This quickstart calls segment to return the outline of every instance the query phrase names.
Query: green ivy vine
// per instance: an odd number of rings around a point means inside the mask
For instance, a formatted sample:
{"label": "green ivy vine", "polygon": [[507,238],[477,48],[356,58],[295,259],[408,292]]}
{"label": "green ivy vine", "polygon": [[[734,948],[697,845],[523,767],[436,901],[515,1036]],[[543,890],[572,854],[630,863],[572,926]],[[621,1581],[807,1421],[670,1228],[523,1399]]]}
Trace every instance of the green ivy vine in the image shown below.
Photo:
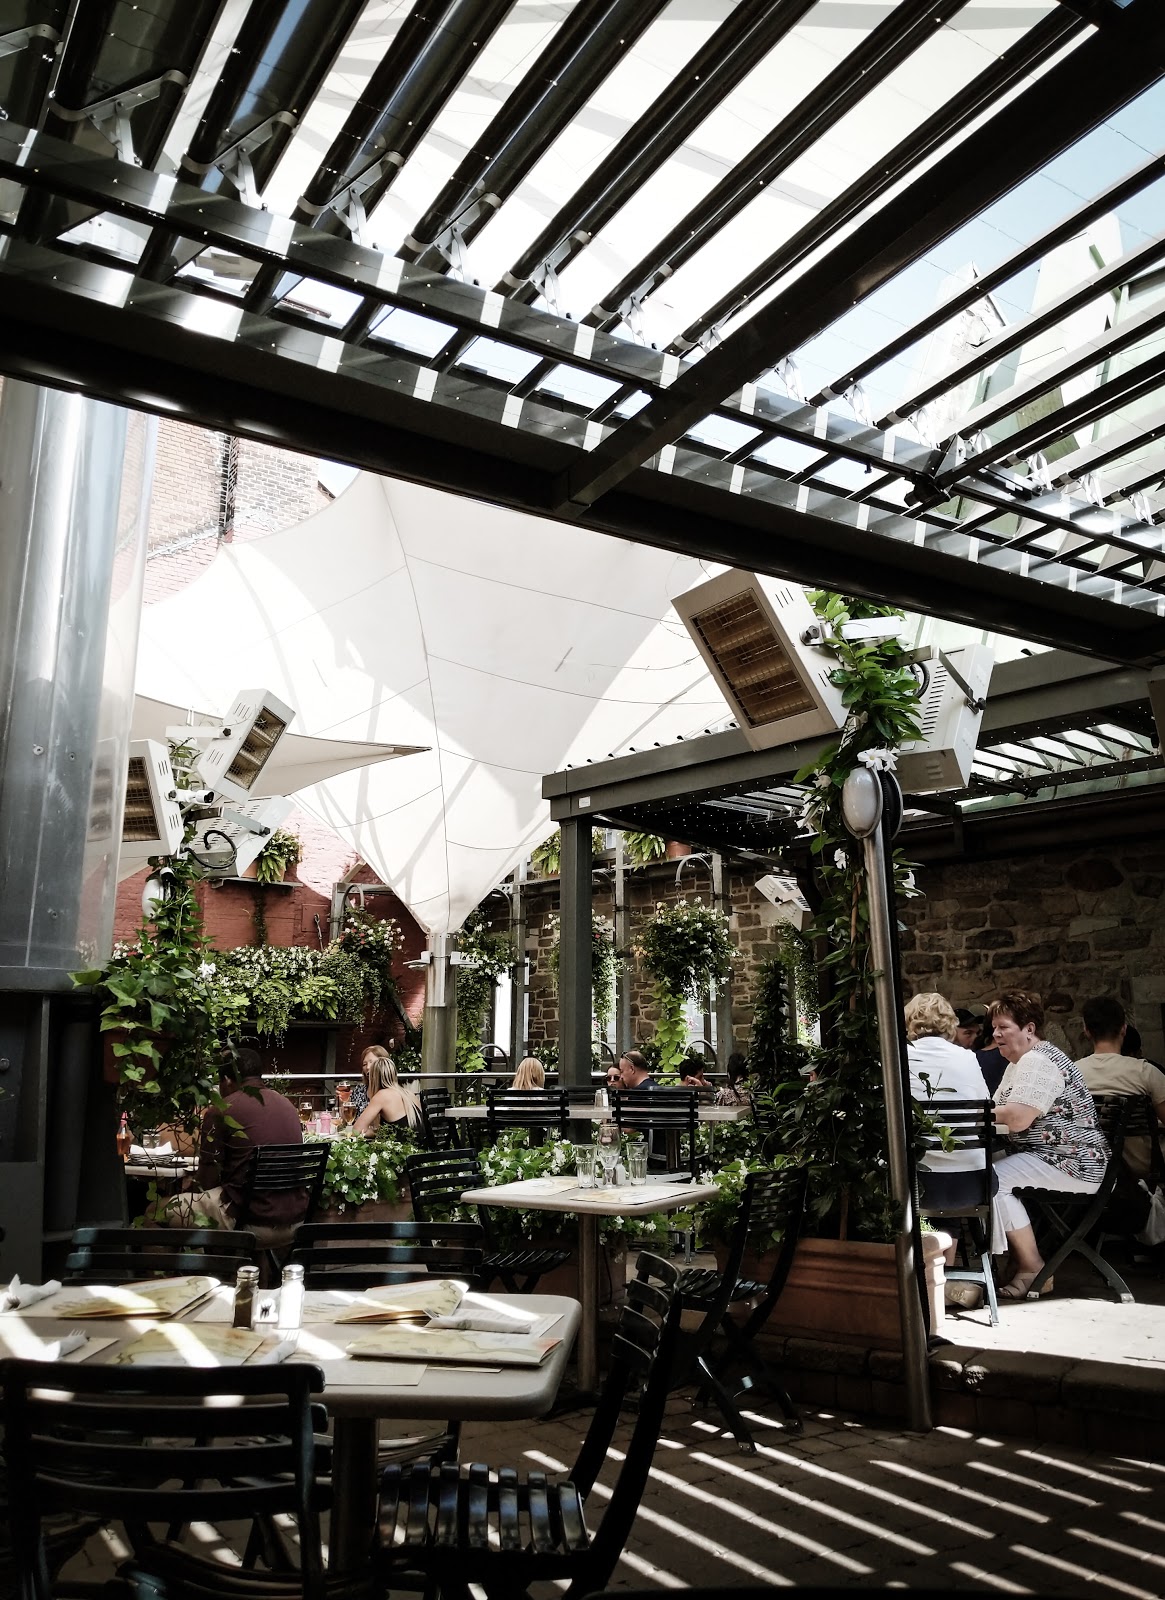
{"label": "green ivy vine", "polygon": [[726,981],[732,972],[734,953],[725,916],[697,901],[684,900],[658,908],[641,941],[644,964],[654,980],[654,995],[660,1014],[655,1033],[661,1071],[675,1071],[686,1052],[687,1036],[683,1013],[685,998],[701,999],[711,985]]}
{"label": "green ivy vine", "polygon": [[479,907],[466,920],[457,938],[458,951],[466,958],[456,969],[457,1034],[455,1052],[457,1068],[462,1071],[481,1071],[484,1067],[481,1051],[481,1035],[497,981],[511,966],[514,958],[512,945],[507,935],[490,931],[484,914]]}

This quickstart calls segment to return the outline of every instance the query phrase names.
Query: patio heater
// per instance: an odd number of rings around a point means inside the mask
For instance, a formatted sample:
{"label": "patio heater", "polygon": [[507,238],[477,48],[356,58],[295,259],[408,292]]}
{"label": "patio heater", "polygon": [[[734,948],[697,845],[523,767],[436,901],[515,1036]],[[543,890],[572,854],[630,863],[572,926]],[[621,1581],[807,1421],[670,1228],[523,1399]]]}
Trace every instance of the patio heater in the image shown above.
{"label": "patio heater", "polygon": [[863,846],[885,1106],[891,1197],[900,1210],[901,1221],[895,1240],[895,1251],[908,1424],[913,1430],[928,1431],[932,1426],[928,1376],[927,1347],[918,1274],[920,1246],[910,1160],[909,1099],[906,1090],[903,1008],[894,940],[895,915],[890,844],[902,820],[902,794],[896,777],[859,766],[847,776],[842,792],[842,810],[846,828]]}

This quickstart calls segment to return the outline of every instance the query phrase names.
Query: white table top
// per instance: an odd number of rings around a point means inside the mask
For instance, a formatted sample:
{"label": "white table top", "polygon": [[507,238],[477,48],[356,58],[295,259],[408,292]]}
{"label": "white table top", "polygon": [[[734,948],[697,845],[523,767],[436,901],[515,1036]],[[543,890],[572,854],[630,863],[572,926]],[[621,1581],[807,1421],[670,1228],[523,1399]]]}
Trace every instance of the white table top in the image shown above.
{"label": "white table top", "polygon": [[[361,1418],[430,1418],[504,1420],[542,1416],[552,1406],[581,1319],[579,1303],[567,1297],[539,1295],[491,1296],[539,1315],[556,1315],[560,1319],[545,1335],[562,1340],[540,1367],[488,1369],[426,1363],[419,1382],[415,1381],[418,1363],[351,1358],[344,1353],[348,1342],[376,1328],[377,1324],[308,1322],[299,1332],[298,1348],[286,1364],[318,1364],[325,1376],[324,1404],[333,1416]],[[16,1323],[42,1341],[55,1340],[79,1327],[94,1341],[111,1341],[88,1357],[96,1366],[112,1360],[118,1349],[152,1327],[168,1325],[151,1319],[85,1320],[79,1323],[34,1314],[38,1306],[27,1311],[0,1314],[0,1338]],[[187,1324],[221,1320],[206,1304],[182,1320]],[[231,1290],[219,1291],[229,1301]],[[222,1320],[230,1321],[228,1306]]]}
{"label": "white table top", "polygon": [[[723,1106],[711,1104],[701,1104],[698,1108],[698,1121],[703,1124],[722,1123],[734,1123],[747,1120],[752,1113],[749,1106]],[[573,1120],[609,1120],[613,1114],[610,1108],[573,1102],[568,1109],[568,1117]],[[485,1120],[488,1108],[484,1105],[460,1105],[447,1107],[445,1117],[456,1119]],[[549,1121],[556,1121],[557,1117],[551,1117]]]}
{"label": "white table top", "polygon": [[468,1204],[597,1216],[629,1216],[687,1209],[714,1198],[719,1192],[714,1184],[666,1184],[649,1182],[641,1186],[626,1184],[613,1189],[579,1189],[577,1176],[564,1176],[530,1179],[493,1187],[466,1191],[461,1197],[463,1203]]}

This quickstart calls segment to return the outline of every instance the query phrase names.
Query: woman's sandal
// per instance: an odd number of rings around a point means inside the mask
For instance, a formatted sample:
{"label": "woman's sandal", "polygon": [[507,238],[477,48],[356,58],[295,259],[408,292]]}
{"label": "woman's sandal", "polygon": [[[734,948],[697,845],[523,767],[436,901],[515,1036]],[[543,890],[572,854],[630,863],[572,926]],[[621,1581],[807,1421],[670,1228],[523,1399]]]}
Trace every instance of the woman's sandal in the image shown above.
{"label": "woman's sandal", "polygon": [[[1030,1273],[1016,1273],[1009,1282],[998,1290],[998,1300],[1018,1303],[1029,1298],[1030,1286],[1035,1280],[1042,1268]],[[1054,1287],[1054,1278],[1049,1278],[1033,1298],[1038,1298],[1052,1292]]]}

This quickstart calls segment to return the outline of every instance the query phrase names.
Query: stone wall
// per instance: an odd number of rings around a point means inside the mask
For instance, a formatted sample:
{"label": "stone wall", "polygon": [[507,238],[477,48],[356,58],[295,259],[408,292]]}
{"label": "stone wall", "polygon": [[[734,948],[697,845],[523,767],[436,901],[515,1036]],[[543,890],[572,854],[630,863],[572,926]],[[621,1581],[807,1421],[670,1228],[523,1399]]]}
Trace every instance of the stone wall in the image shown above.
{"label": "stone wall", "polygon": [[[921,896],[901,907],[903,983],[906,995],[937,988],[955,1004],[987,1003],[1008,986],[1035,990],[1048,1008],[1049,1037],[1075,1057],[1086,1053],[1079,1013],[1083,1001],[1098,993],[1118,996],[1141,1031],[1145,1054],[1165,1061],[1165,849],[1150,844],[1133,853],[1111,848],[1073,849],[1036,856],[934,866],[918,871]],[[773,952],[776,933],[773,907],[754,888],[760,869],[729,872],[733,936],[739,952],[733,983],[733,1031],[736,1048],[748,1046],[759,967]],[[531,956],[530,1041],[556,1039],[559,1013],[550,960],[554,936],[548,920],[557,909],[558,881],[531,884],[528,896],[528,951]],[[709,899],[709,874],[701,858],[691,857],[677,888],[675,861],[636,869],[628,875],[633,947],[656,906],[683,897]],[[632,990],[632,1033],[637,1044],[650,1040],[658,1016],[646,975],[635,965]],[[610,884],[596,878],[594,908],[599,915],[612,916]]]}
{"label": "stone wall", "polygon": [[1086,1053],[1079,1008],[1091,995],[1108,994],[1118,997],[1141,1032],[1144,1052],[1155,1060],[1165,1059],[1162,1019],[1165,982],[1165,847],[1149,843],[1135,851],[1109,847],[1069,849],[1035,856],[931,867],[917,874],[923,897],[902,908],[903,979],[908,994],[936,988],[956,1004],[987,1002],[1007,986],[1035,990],[1048,1010],[1049,1036],[1076,1056]]}

